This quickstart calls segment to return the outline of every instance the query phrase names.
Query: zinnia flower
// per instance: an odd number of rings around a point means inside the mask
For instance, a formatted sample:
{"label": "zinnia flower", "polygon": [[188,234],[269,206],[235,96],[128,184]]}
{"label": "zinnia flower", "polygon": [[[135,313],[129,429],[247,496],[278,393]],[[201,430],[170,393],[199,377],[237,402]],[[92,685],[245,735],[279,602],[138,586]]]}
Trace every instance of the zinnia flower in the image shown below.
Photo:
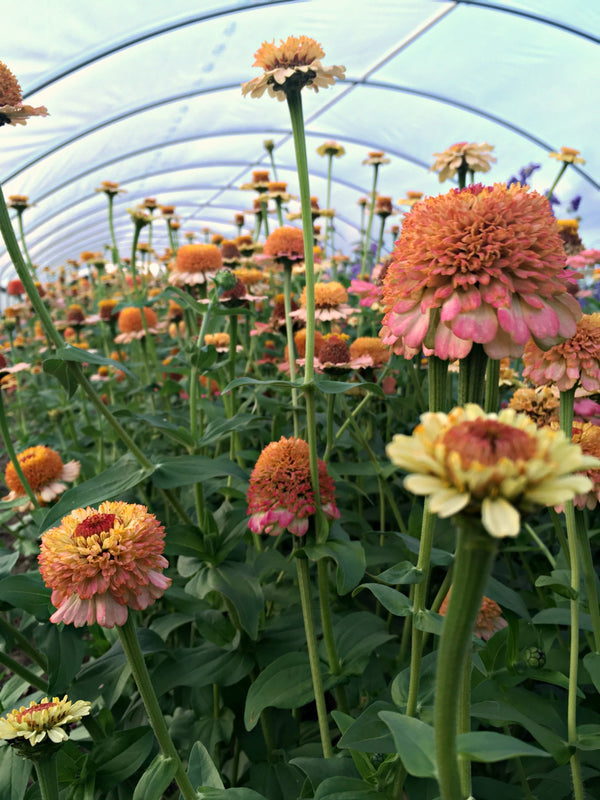
{"label": "zinnia flower", "polygon": [[473,172],[486,172],[490,170],[491,164],[496,162],[496,158],[489,153],[494,147],[485,142],[481,144],[460,142],[451,146],[441,153],[434,153],[436,160],[429,170],[439,172],[439,183],[443,182],[447,179],[454,177],[461,166],[466,165],[467,169]]}
{"label": "zinnia flower", "polygon": [[379,337],[359,337],[351,343],[349,348],[352,357],[355,358],[366,355],[370,357],[373,362],[373,366],[380,366],[388,362],[390,357],[390,348],[385,345]]}
{"label": "zinnia flower", "polygon": [[410,473],[405,479],[405,487],[415,494],[429,496],[429,509],[444,519],[457,514],[479,516],[486,531],[494,537],[516,537],[520,529],[520,512],[533,510],[537,506],[555,506],[589,490],[592,484],[588,477],[576,473],[586,469],[600,467],[600,460],[581,454],[581,448],[568,440],[562,432],[546,428],[540,429],[526,416],[505,408],[498,414],[485,414],[477,405],[469,404],[448,413],[424,413],[412,436],[396,435],[387,447],[387,454],[392,462]]}
{"label": "zinnia flower", "polygon": [[[124,343],[129,343],[137,339],[142,339],[146,333],[142,319],[142,311],[137,307],[126,307],[119,312],[118,319],[118,327],[121,333],[115,337],[115,343],[119,344]],[[149,333],[158,333],[157,326],[158,322],[156,313],[150,307],[144,307],[143,311]]]}
{"label": "zinnia flower", "polygon": [[169,283],[177,286],[194,285],[206,283],[209,277],[213,276],[223,266],[221,250],[217,244],[188,244],[180,247],[177,252],[175,266],[168,279]]}
{"label": "zinnia flower", "polygon": [[91,703],[81,700],[74,702],[69,701],[66,694],[61,701],[58,697],[53,697],[51,702],[46,696],[39,702],[31,701],[28,707],[22,706],[0,718],[0,739],[7,740],[26,740],[32,747],[47,738],[55,744],[68,740],[68,735],[63,726],[79,721],[91,712]]}
{"label": "zinnia flower", "polygon": [[337,141],[329,140],[316,148],[316,152],[321,156],[333,156],[339,158],[345,154],[345,148],[336,142]]}
{"label": "zinnia flower", "polygon": [[362,162],[363,165],[372,165],[376,166],[390,163],[390,159],[386,157],[384,151],[372,151],[368,153],[368,155]]}
{"label": "zinnia flower", "polygon": [[549,156],[556,159],[561,162],[575,164],[586,164],[585,159],[580,157],[580,151],[572,148],[564,146],[560,148],[560,152],[553,151],[549,153]]}
{"label": "zinnia flower", "polygon": [[560,400],[558,394],[554,392],[550,386],[544,385],[535,389],[528,387],[522,387],[516,390],[509,402],[508,406],[517,412],[527,414],[528,417],[534,421],[537,427],[543,427],[550,424],[554,420],[558,420]]}
{"label": "zinnia flower", "polygon": [[100,187],[97,187],[93,190],[96,192],[100,192],[105,193],[108,197],[113,197],[117,195],[127,193],[127,190],[121,188],[118,182],[108,181],[102,181]]}
{"label": "zinnia flower", "polygon": [[[249,528],[255,533],[264,532],[273,536],[279,535],[286,529],[296,536],[303,536],[308,528],[310,516],[316,513],[315,497],[311,483],[308,443],[302,439],[281,437],[280,441],[270,443],[260,454],[250,478],[248,497]],[[318,459],[319,487],[322,511],[330,519],[338,519],[340,514],[335,504],[335,487],[332,479],[328,474],[325,462]]]}
{"label": "zinnia flower", "polygon": [[[502,611],[499,605],[494,601],[484,595],[473,631],[474,635],[485,641],[489,640],[495,633],[507,627],[508,623],[502,616]],[[440,615],[445,616],[449,601],[451,589],[445,597],[439,610]]]}
{"label": "zinnia flower", "polygon": [[321,45],[313,39],[303,36],[289,36],[286,40],[280,39],[280,46],[265,41],[255,54],[254,66],[261,67],[264,71],[263,75],[242,84],[242,94],[256,98],[261,97],[266,88],[270,96],[283,100],[288,92],[301,89],[306,86],[317,92],[319,88],[327,87],[334,84],[335,78],[345,79],[345,66],[322,66],[320,59],[325,55]]}
{"label": "zinnia flower", "polygon": [[51,599],[57,610],[50,618],[51,622],[73,623],[76,627],[97,623],[105,627],[125,624],[129,608],[143,610],[160,598],[172,581],[161,573],[168,563],[162,555],[164,544],[164,526],[141,505],[107,501],[96,508],[77,509],[63,519],[60,526],[43,533],[38,559],[43,580],[52,590]]}
{"label": "zinnia flower", "polygon": [[600,312],[589,315],[583,315],[577,324],[576,332],[572,337],[546,351],[540,350],[533,341],[528,342],[523,353],[523,376],[537,385],[554,383],[560,391],[566,391],[579,384],[588,392],[600,392]]}
{"label": "zinnia flower", "polygon": [[384,280],[385,313],[381,334],[384,342],[393,346],[395,352],[409,358],[417,355],[424,344],[426,353],[445,359],[463,358],[470,352],[473,342],[481,343],[490,358],[518,357],[531,335],[544,348],[574,334],[582,312],[577,302],[567,291],[564,249],[546,198],[515,184],[508,189],[504,183],[485,188],[479,184],[422,200],[407,214]]}
{"label": "zinnia flower", "polygon": [[263,249],[263,254],[278,260],[296,261],[300,261],[304,259],[304,245],[302,229],[291,226],[282,226],[270,233],[265,242]]}
{"label": "zinnia flower", "polygon": [[6,124],[14,126],[18,124],[25,125],[28,118],[32,116],[47,116],[48,112],[46,108],[42,106],[37,108],[27,105],[23,105],[22,91],[19,83],[17,79],[4,63],[0,60],[0,127]]}
{"label": "zinnia flower", "polygon": [[[17,460],[30,487],[40,503],[44,504],[52,501],[67,488],[65,482],[71,483],[77,479],[80,471],[80,462],[72,460],[64,464],[59,454],[55,451],[48,447],[38,445],[27,449],[17,455]],[[27,495],[13,465],[10,461],[5,469],[5,483],[11,491],[2,500],[10,501]],[[33,507],[30,501],[19,509],[25,510]]]}
{"label": "zinnia flower", "polygon": [[[353,309],[348,303],[348,293],[342,284],[336,281],[318,282],[314,285],[315,304],[315,319],[323,321],[329,321],[345,319],[352,313]],[[291,313],[292,317],[306,320],[306,286],[302,291],[300,300],[301,308]]]}

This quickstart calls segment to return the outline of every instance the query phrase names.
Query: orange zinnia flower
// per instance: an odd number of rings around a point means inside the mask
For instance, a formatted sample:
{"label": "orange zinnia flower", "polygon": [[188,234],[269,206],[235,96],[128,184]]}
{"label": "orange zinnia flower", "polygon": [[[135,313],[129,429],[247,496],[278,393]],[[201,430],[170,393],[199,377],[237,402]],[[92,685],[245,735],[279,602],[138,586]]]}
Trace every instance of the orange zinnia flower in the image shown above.
{"label": "orange zinnia flower", "polygon": [[32,116],[47,116],[49,111],[43,106],[35,108],[27,105],[23,105],[21,88],[17,79],[4,63],[0,60],[0,127],[6,124],[14,125],[19,124],[25,125],[28,118]]}
{"label": "orange zinnia flower", "polygon": [[[27,449],[17,455],[17,459],[29,486],[42,504],[50,502],[67,489],[65,481],[70,483],[76,480],[80,471],[80,462],[72,460],[64,464],[59,454],[55,451],[48,447],[38,445]],[[11,492],[2,499],[8,501],[27,495],[21,482],[12,463],[8,462],[5,473],[5,482]],[[20,508],[25,509],[31,508],[33,504],[29,502]]]}

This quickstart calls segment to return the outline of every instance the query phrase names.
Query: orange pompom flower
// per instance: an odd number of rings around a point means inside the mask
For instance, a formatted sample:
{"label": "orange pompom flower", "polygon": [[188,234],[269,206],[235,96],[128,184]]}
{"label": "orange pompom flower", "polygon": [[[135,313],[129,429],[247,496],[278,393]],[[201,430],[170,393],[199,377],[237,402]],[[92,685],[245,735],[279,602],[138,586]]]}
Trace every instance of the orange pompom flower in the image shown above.
{"label": "orange pompom flower", "polygon": [[[303,536],[307,531],[310,517],[316,513],[315,499],[310,476],[309,448],[306,441],[293,437],[286,439],[283,435],[278,442],[272,442],[263,449],[251,474],[248,495],[249,528],[255,533],[264,532],[273,536],[279,535],[286,529],[296,536]],[[341,515],[335,503],[335,488],[333,480],[328,474],[325,462],[318,459],[319,487],[322,511],[330,519],[337,519]]]}
{"label": "orange pompom flower", "polygon": [[125,624],[129,608],[142,610],[153,604],[171,584],[171,580],[161,573],[168,563],[162,555],[164,544],[164,527],[143,505],[106,501],[96,508],[76,509],[63,519],[60,525],[43,534],[38,559],[43,580],[52,590],[51,599],[57,610],[50,618],[51,622],[73,624],[77,627],[97,623],[105,627]]}
{"label": "orange pompom flower", "polygon": [[0,127],[7,124],[14,126],[18,124],[25,125],[28,118],[32,116],[47,116],[48,112],[46,108],[42,106],[36,108],[23,104],[22,91],[19,83],[17,79],[4,63],[0,60]]}
{"label": "orange pompom flower", "polygon": [[[64,464],[59,454],[49,447],[38,445],[27,449],[17,455],[18,462],[29,485],[36,496],[42,504],[50,502],[67,489],[65,482],[71,483],[77,479],[80,471],[80,462],[72,460]],[[2,499],[8,501],[27,495],[12,463],[8,462],[5,473],[5,482],[10,490],[9,494]],[[23,510],[32,508],[31,502],[27,502],[20,508]]]}
{"label": "orange pompom flower", "polygon": [[179,286],[203,284],[223,266],[222,254],[218,244],[189,244],[181,246],[177,252],[175,266],[168,279],[171,284]]}

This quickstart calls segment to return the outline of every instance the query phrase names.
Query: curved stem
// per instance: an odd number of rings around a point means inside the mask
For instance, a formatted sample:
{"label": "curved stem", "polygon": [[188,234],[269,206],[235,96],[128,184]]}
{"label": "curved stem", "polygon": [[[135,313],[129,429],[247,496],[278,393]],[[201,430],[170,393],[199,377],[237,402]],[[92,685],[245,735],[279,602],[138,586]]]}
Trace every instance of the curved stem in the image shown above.
{"label": "curved stem", "polygon": [[550,200],[555,189],[566,170],[569,162],[564,162],[561,166],[554,182],[546,194],[546,197]]}
{"label": "curved stem", "polygon": [[[324,758],[332,758],[333,752],[330,737],[321,671],[317,645],[307,558],[300,554],[295,558],[296,563],[301,604],[313,686],[322,748]],[[298,541],[294,540],[294,547],[298,548]]]}
{"label": "curved stem", "polygon": [[453,585],[439,645],[436,691],[434,706],[434,730],[439,787],[442,800],[464,800],[461,785],[456,743],[460,686],[471,647],[472,632],[481,603],[485,586],[492,568],[498,544],[496,540],[482,531],[480,522],[457,519],[459,526]]}
{"label": "curved stem", "polygon": [[178,753],[169,735],[166,723],[158,702],[144,658],[137,639],[131,613],[124,625],[118,628],[119,637],[148,716],[149,720],[161,749],[165,756],[174,760],[177,765],[175,776],[176,781],[184,800],[197,800],[197,796],[186,774]]}

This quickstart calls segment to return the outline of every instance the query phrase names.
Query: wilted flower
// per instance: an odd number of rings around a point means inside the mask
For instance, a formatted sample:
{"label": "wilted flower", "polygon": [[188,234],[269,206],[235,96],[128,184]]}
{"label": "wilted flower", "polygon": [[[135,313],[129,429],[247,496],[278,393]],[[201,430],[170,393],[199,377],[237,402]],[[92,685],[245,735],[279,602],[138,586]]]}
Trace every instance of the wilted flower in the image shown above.
{"label": "wilted flower", "polygon": [[[64,464],[59,454],[49,447],[38,445],[27,449],[17,455],[17,459],[25,477],[31,489],[42,504],[50,502],[67,489],[65,482],[71,483],[77,479],[80,471],[80,462],[72,460]],[[5,483],[11,491],[2,500],[10,501],[27,495],[13,465],[10,461],[5,469]],[[31,502],[27,502],[21,509],[33,508]]]}
{"label": "wilted flower", "polygon": [[51,702],[46,696],[39,702],[31,701],[28,707],[22,706],[0,718],[0,739],[7,740],[25,740],[32,748],[47,737],[52,742],[56,744],[68,740],[68,733],[64,730],[64,726],[77,722],[91,712],[91,704],[86,701],[70,702],[65,694],[62,700],[57,697],[53,697]]}
{"label": "wilted flower", "polygon": [[17,79],[4,63],[0,60],[0,127],[7,124],[14,126],[18,124],[25,125],[28,118],[32,116],[47,116],[49,111],[43,106],[35,108],[28,105],[23,105],[22,91],[19,83]]}
{"label": "wilted flower", "polygon": [[106,501],[96,508],[77,509],[63,519],[60,525],[43,534],[38,559],[43,580],[52,590],[51,599],[57,610],[50,618],[51,622],[73,624],[77,627],[97,623],[105,627],[125,624],[129,608],[142,610],[153,604],[170,585],[171,579],[163,575],[162,570],[169,565],[162,553],[164,545],[164,528],[145,506],[117,501]]}
{"label": "wilted flower", "polygon": [[489,188],[478,184],[421,201],[407,214],[384,280],[385,315],[381,335],[385,343],[393,346],[396,353],[412,358],[424,346],[425,352],[446,359],[464,358],[470,351],[474,342],[481,343],[489,357],[496,359],[519,355],[531,335],[545,348],[573,334],[582,312],[577,302],[568,292],[564,250],[546,198],[516,185],[508,188],[502,183]]}
{"label": "wilted flower", "polygon": [[387,454],[392,462],[410,473],[405,479],[405,488],[415,494],[428,496],[430,510],[444,519],[458,514],[479,517],[487,533],[497,538],[518,536],[520,528],[520,513],[532,510],[539,505],[553,507],[591,489],[591,480],[580,474],[574,474],[586,469],[600,467],[600,461],[582,454],[581,449],[569,441],[562,432],[546,428],[540,429],[525,415],[506,409],[497,414],[485,414],[477,405],[469,404],[448,413],[424,413],[412,436],[396,435],[387,447]]}
{"label": "wilted flower", "polygon": [[441,153],[434,153],[436,160],[429,170],[439,173],[439,183],[449,178],[453,178],[462,166],[473,172],[486,172],[490,170],[492,163],[496,162],[496,158],[489,154],[494,147],[485,142],[481,144],[460,142],[451,146]]}
{"label": "wilted flower", "polygon": [[[494,601],[484,595],[473,631],[474,635],[485,641],[489,640],[495,633],[507,627],[508,623],[502,616],[502,611],[499,605]],[[444,599],[439,610],[440,615],[445,616],[447,609],[451,592],[451,589]]]}
{"label": "wilted flower", "polygon": [[[278,442],[272,442],[263,449],[251,474],[248,495],[249,528],[255,533],[264,532],[275,537],[287,529],[296,536],[303,536],[307,531],[310,517],[316,513],[314,492],[311,483],[308,442],[292,437],[288,439],[282,436]],[[335,504],[335,486],[327,471],[326,463],[319,459],[318,466],[320,499],[323,513],[330,519],[337,519],[341,515]]]}
{"label": "wilted flower", "polygon": [[589,315],[585,315],[579,320],[575,334],[569,338],[545,351],[540,350],[533,341],[528,342],[523,353],[523,376],[537,385],[554,383],[560,391],[566,391],[579,384],[588,392],[600,392],[600,312]]}
{"label": "wilted flower", "polygon": [[305,85],[315,90],[333,85],[336,78],[341,79],[345,78],[345,67],[339,66],[324,67],[319,59],[325,55],[320,44],[313,39],[303,36],[289,36],[285,41],[281,38],[279,46],[265,41],[255,54],[254,66],[260,67],[264,70],[264,74],[241,85],[243,95],[249,94],[253,97],[261,97],[266,88],[271,96],[283,101],[288,92],[302,89]]}
{"label": "wilted flower", "polygon": [[516,390],[508,404],[514,411],[525,414],[534,421],[537,427],[543,427],[558,419],[560,402],[558,394],[552,391],[551,386],[544,385],[538,388],[522,387]]}

